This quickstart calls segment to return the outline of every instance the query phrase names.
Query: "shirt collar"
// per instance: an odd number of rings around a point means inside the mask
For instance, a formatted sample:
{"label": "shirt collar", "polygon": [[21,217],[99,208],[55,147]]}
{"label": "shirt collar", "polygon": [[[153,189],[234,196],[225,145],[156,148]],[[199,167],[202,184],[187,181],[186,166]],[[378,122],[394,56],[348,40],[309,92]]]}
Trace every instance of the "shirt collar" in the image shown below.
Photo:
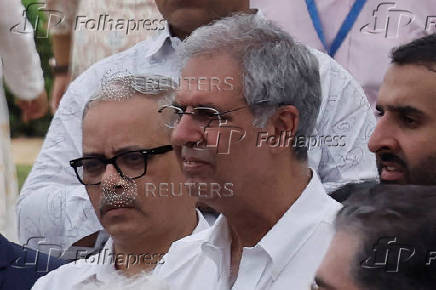
{"label": "shirt collar", "polygon": [[208,222],[206,220],[202,213],[197,209],[196,210],[198,220],[197,225],[194,229],[192,233],[192,235],[199,233],[199,232],[209,228],[210,227]]}
{"label": "shirt collar", "polygon": [[[272,263],[272,279],[276,280],[284,268],[316,230],[318,226],[321,222],[333,222],[336,212],[340,209],[341,205],[329,196],[327,194],[315,170],[311,169],[313,175],[310,181],[300,196],[261,240],[255,247],[263,249],[271,259]],[[230,250],[231,240],[230,230],[226,218],[221,214],[213,227],[199,235],[191,237],[201,244],[201,248],[204,253],[212,257],[216,257],[218,250],[221,255]]]}
{"label": "shirt collar", "polygon": [[[115,274],[119,274],[115,268],[115,264],[110,260],[115,258],[115,254],[113,251],[113,241],[111,236],[106,243],[102,251],[94,256],[93,260],[97,266],[96,273],[96,279],[101,282],[109,280]],[[200,211],[196,209],[198,220],[197,225],[191,234],[195,234],[209,228],[209,225],[204,217]],[[163,259],[165,262],[165,255]]]}
{"label": "shirt collar", "polygon": [[[161,33],[160,33],[152,39],[152,45],[150,49],[150,56],[157,58],[160,58],[159,55],[162,51],[166,51],[168,48],[177,49],[177,48],[182,42],[182,40],[175,36],[171,35],[169,26],[167,21],[166,20],[165,25],[165,26]],[[261,18],[265,18],[265,17],[263,13],[260,9],[255,9],[257,10],[255,14],[257,16]],[[143,41],[148,43],[148,40]]]}
{"label": "shirt collar", "polygon": [[117,274],[117,270],[115,268],[115,254],[113,251],[113,241],[111,236],[106,243],[102,251],[94,256],[96,265],[96,279],[101,282],[108,281],[112,278],[114,274]]}
{"label": "shirt collar", "polygon": [[316,172],[312,169],[313,176],[310,182],[300,196],[282,217],[261,240],[258,244],[267,252],[272,261],[272,276],[273,280],[277,279],[280,273],[289,262],[317,229],[318,225],[324,221],[331,222],[334,220],[336,211],[342,206],[330,197],[327,194]]}
{"label": "shirt collar", "polygon": [[[160,33],[153,37],[151,41],[151,46],[149,52],[151,57],[159,59],[162,53],[166,54],[166,51],[171,50],[175,50],[182,42],[179,38],[171,35],[169,27],[168,22],[166,22],[164,30]],[[148,43],[149,40],[145,40],[144,43]]]}

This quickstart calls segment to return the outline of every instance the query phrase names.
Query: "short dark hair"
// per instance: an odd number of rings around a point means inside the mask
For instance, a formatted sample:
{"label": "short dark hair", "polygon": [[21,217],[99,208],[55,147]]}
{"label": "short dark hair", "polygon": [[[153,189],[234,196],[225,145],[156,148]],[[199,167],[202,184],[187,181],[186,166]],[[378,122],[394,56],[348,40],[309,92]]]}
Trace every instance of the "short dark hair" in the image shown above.
{"label": "short dark hair", "polygon": [[[361,192],[355,193],[345,203],[343,208],[338,212],[336,222],[336,231],[357,235],[359,246],[354,256],[353,263],[350,268],[351,274],[357,286],[363,289],[382,290],[388,289],[405,290],[426,290],[435,289],[436,279],[436,186],[396,185],[377,185],[370,188],[363,188]],[[388,255],[382,266],[375,264],[377,246],[390,239],[395,239],[394,243],[389,245],[385,242],[386,249],[390,249],[392,253],[395,246],[409,250],[409,254],[414,250],[408,260],[398,264],[398,254]],[[434,263],[427,265],[429,261],[429,252],[434,259]],[[377,253],[378,257],[389,252]],[[387,268],[386,265],[395,267]]]}
{"label": "short dark hair", "polygon": [[391,56],[392,62],[393,64],[402,65],[414,64],[417,65],[424,65],[429,69],[433,71],[435,70],[436,60],[436,34],[432,34],[425,37],[420,38],[394,49]]}

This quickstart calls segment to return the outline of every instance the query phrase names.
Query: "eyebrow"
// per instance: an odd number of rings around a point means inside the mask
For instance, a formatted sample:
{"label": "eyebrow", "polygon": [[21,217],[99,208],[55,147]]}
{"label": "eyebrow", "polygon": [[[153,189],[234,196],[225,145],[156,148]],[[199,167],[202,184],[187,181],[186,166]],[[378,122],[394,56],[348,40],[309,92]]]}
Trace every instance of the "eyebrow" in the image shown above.
{"label": "eyebrow", "polygon": [[[227,110],[225,110],[212,103],[197,103],[199,104],[191,105],[189,106],[196,107],[205,107],[212,108],[220,112],[223,112]],[[186,105],[178,103],[178,102],[175,101],[171,104],[174,106],[182,108],[186,107]]]}
{"label": "eyebrow", "polygon": [[320,277],[315,277],[315,279],[314,279],[318,286],[321,287],[333,290],[334,290],[338,289],[327,282],[322,278]]}
{"label": "eyebrow", "polygon": [[387,106],[380,105],[376,105],[376,109],[379,110],[385,109],[385,110],[394,112],[398,113],[407,114],[411,114],[424,117],[425,115],[426,114],[422,111],[414,107],[408,105],[404,106],[400,106],[386,105]]}
{"label": "eyebrow", "polygon": [[133,145],[129,146],[123,147],[119,149],[118,149],[112,153],[114,153],[114,155],[116,155],[126,152],[130,151],[134,151],[144,149],[144,148],[145,147],[136,145]]}
{"label": "eyebrow", "polygon": [[[132,146],[128,146],[120,148],[113,152],[114,154],[113,153],[114,157],[116,155],[130,151],[134,151],[143,149],[143,146],[133,145]],[[83,155],[83,157],[102,157],[106,158],[106,156],[104,154],[92,152],[84,152]]]}

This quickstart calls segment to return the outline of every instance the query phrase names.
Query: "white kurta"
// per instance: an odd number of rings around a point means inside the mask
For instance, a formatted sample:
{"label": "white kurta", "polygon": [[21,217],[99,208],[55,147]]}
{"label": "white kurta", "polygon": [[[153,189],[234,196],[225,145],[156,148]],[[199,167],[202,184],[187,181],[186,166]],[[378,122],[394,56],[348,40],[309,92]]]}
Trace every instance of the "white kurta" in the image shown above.
{"label": "white kurta", "polygon": [[[28,100],[34,99],[42,92],[44,83],[42,71],[40,65],[40,60],[35,47],[31,25],[27,22],[26,27],[24,24],[26,20],[23,16],[23,12],[24,8],[19,0],[1,0],[0,5],[0,115],[0,232],[11,241],[17,241],[15,210],[15,205],[18,195],[18,190],[15,165],[12,158],[11,151],[8,109],[3,86],[3,77],[11,92],[19,99]],[[18,33],[25,27],[28,29],[23,33]],[[11,30],[16,25],[15,29]]]}

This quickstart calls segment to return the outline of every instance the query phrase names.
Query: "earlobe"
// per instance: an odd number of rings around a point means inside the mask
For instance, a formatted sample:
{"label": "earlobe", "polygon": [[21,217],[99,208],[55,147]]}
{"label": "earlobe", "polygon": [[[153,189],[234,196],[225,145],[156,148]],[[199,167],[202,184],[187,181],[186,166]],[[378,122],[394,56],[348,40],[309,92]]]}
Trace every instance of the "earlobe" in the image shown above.
{"label": "earlobe", "polygon": [[299,115],[298,111],[295,106],[285,106],[278,109],[271,119],[271,134],[269,137],[270,142],[269,146],[272,152],[280,152],[284,150],[288,151],[293,145],[293,140],[298,128],[298,119]]}
{"label": "earlobe", "polygon": [[288,105],[283,107],[279,108],[274,117],[274,127],[277,135],[280,135],[284,133],[287,135],[295,136],[298,127],[299,119],[299,113],[296,107]]}

